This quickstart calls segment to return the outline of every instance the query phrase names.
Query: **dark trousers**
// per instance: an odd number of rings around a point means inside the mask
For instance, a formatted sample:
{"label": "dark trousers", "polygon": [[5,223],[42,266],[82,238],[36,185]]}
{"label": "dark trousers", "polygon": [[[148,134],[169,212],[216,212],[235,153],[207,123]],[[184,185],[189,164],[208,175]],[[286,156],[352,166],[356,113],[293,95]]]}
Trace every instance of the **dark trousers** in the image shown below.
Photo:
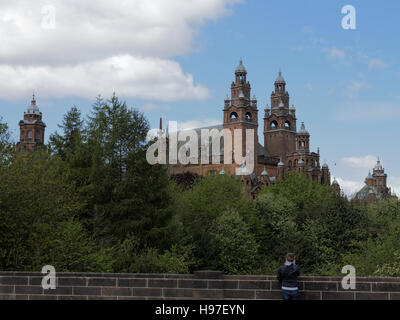
{"label": "dark trousers", "polygon": [[282,294],[283,300],[299,300],[299,295],[298,290],[286,290],[282,289]]}

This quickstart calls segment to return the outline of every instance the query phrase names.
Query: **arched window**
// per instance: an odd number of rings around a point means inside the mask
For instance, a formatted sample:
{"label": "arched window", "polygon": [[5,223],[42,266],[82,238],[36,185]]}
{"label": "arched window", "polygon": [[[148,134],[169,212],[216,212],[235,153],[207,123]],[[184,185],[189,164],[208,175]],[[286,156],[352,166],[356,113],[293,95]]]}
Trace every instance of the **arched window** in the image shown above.
{"label": "arched window", "polygon": [[290,123],[291,122],[287,121],[285,123],[285,128],[290,128]]}
{"label": "arched window", "polygon": [[252,119],[252,114],[249,112],[248,111],[245,115],[246,120],[249,121]]}
{"label": "arched window", "polygon": [[32,132],[30,129],[27,133],[27,137],[28,139],[32,139]]}
{"label": "arched window", "polygon": [[272,121],[270,125],[272,129],[273,128],[277,128],[278,126],[278,125],[277,121],[273,120],[275,121]]}
{"label": "arched window", "polygon": [[230,119],[233,120],[238,118],[238,116],[236,112],[232,112],[230,115]]}

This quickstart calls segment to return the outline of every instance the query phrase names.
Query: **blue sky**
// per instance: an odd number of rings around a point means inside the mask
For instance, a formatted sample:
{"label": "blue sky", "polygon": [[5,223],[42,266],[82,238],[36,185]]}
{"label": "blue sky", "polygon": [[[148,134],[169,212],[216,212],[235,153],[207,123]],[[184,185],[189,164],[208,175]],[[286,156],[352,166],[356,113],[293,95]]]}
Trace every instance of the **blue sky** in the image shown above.
{"label": "blue sky", "polygon": [[[0,114],[10,125],[16,140],[18,136],[18,123],[29,103],[31,91],[37,90],[37,100],[47,126],[47,136],[56,130],[64,113],[74,104],[87,114],[97,92],[107,98],[114,91],[130,105],[143,111],[153,127],[157,127],[161,115],[166,120],[176,120],[188,125],[207,125],[222,121],[222,108],[225,95],[229,93],[234,71],[241,57],[248,72],[248,79],[258,100],[260,120],[269,99],[278,70],[282,70],[291,99],[297,110],[298,123],[304,121],[307,129],[311,134],[311,147],[314,151],[320,146],[322,162],[326,160],[333,176],[337,177],[348,193],[362,186],[364,178],[379,155],[389,177],[389,184],[400,194],[400,151],[397,144],[400,113],[400,70],[398,42],[400,2],[396,0],[377,1],[363,0],[332,1],[302,0],[263,1],[259,0],[236,1],[232,0],[200,1],[194,0],[190,8],[178,0],[169,2],[174,10],[162,7],[162,2],[153,0],[154,6],[144,8],[140,0],[134,1],[136,9],[120,11],[118,4],[126,6],[126,0],[110,7],[102,0],[94,13],[84,7],[70,8],[64,0],[55,1],[57,16],[57,27],[52,30],[37,29],[36,33],[30,32],[39,18],[28,2],[18,0],[30,14],[25,15],[22,21],[14,17],[22,13],[13,7],[2,8],[8,15],[8,22],[2,17],[0,27],[13,29],[8,34],[4,49],[0,49],[0,80],[5,83],[0,92]],[[128,22],[121,27],[116,23],[103,26],[99,35],[103,40],[94,41],[91,31],[71,32],[73,10],[78,10],[95,28],[99,17],[106,16],[110,22],[118,12],[128,21],[139,21],[132,25]],[[344,5],[352,5],[356,8],[357,30],[344,30],[341,25],[342,15],[341,10]],[[114,77],[107,68],[110,64],[126,68]],[[140,22],[135,15],[149,15],[151,22]],[[150,24],[156,25],[166,32],[156,33]],[[104,71],[104,78],[95,73],[94,69]],[[142,41],[138,34],[148,34],[146,41]]]}

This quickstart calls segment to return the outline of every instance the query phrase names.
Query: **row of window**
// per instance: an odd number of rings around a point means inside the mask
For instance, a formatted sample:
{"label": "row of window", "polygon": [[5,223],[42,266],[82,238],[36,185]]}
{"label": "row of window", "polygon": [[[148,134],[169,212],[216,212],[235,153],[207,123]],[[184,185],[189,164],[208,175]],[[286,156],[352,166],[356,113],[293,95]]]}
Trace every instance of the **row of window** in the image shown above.
{"label": "row of window", "polygon": [[[238,114],[236,112],[232,112],[230,115],[230,120],[237,120],[238,118]],[[252,114],[249,112],[248,111],[245,115],[245,119],[248,121],[250,121],[252,118]]]}
{"label": "row of window", "polygon": [[[277,128],[279,127],[278,122],[274,120],[274,121],[271,122],[270,125],[271,128]],[[291,124],[289,123],[291,122],[287,121],[284,124],[284,128],[289,129]]]}
{"label": "row of window", "polygon": [[[33,136],[32,130],[30,130],[26,133],[25,137],[27,137],[25,138],[30,140],[34,137]],[[40,137],[40,133],[39,131],[35,131],[35,139],[39,139]]]}

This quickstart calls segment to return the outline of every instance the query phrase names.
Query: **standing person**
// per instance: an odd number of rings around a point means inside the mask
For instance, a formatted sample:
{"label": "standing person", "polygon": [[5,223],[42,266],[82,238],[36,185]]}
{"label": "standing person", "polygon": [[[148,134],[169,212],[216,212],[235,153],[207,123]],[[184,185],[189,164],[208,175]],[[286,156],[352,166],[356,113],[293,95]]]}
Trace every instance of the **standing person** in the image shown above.
{"label": "standing person", "polygon": [[287,253],[285,263],[281,266],[280,266],[278,270],[278,274],[277,278],[281,285],[283,300],[299,300],[298,285],[297,279],[300,274],[300,269],[295,263],[295,255],[292,253]]}

